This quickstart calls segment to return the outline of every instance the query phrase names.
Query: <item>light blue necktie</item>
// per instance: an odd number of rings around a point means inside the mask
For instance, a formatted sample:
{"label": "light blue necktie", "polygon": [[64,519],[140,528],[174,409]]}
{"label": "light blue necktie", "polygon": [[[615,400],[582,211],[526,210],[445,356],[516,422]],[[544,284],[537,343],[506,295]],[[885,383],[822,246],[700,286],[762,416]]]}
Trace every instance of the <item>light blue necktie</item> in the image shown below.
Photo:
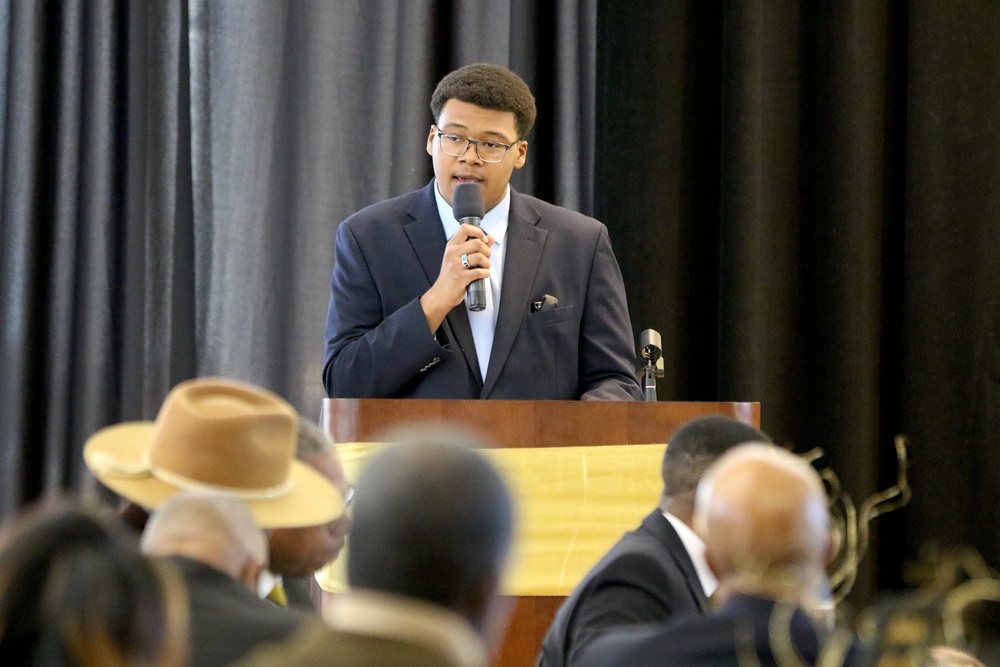
{"label": "light blue necktie", "polygon": [[482,377],[484,382],[486,377],[490,359],[495,327],[493,287],[491,280],[487,279],[487,287],[485,291],[486,301],[486,307],[479,312],[468,311],[469,319]]}

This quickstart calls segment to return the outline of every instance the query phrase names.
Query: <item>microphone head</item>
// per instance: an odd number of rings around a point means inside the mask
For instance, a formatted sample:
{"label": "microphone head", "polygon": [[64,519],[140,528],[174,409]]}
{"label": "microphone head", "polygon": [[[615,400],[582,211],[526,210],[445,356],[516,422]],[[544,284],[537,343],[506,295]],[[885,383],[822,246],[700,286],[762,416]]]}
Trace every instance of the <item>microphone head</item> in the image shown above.
{"label": "microphone head", "polygon": [[640,349],[640,356],[645,360],[655,364],[660,357],[662,352],[661,336],[656,330],[648,329],[641,332],[639,345]]}
{"label": "microphone head", "polygon": [[482,191],[482,186],[478,183],[468,182],[458,184],[455,188],[453,194],[453,212],[456,219],[461,220],[464,218],[474,218],[483,219],[485,212]]}

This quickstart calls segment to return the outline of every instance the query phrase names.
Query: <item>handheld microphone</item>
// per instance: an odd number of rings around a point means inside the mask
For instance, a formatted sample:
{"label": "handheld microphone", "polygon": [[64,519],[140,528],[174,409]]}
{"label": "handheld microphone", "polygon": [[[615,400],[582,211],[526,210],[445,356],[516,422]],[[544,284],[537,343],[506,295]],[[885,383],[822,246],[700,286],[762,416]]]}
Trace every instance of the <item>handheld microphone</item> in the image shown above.
{"label": "handheld microphone", "polygon": [[[485,214],[484,204],[481,186],[477,183],[459,183],[455,188],[453,195],[453,214],[460,224],[471,224],[477,227],[481,227],[481,221]],[[486,278],[473,280],[467,287],[466,302],[469,310],[476,312],[484,310],[486,306]]]}

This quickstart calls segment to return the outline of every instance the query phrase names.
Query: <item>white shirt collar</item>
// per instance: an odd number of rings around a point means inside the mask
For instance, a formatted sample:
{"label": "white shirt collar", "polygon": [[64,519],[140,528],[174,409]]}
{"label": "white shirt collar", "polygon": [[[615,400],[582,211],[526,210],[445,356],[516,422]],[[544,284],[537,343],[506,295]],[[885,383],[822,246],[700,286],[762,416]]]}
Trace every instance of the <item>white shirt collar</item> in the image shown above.
{"label": "white shirt collar", "polygon": [[[493,236],[497,244],[502,245],[507,231],[510,207],[510,187],[508,183],[503,199],[499,203],[484,215],[481,226],[487,234]],[[439,190],[437,180],[435,179],[434,192],[437,206],[447,240],[451,239],[460,226],[453,213],[453,209],[442,196]]]}
{"label": "white shirt collar", "polygon": [[709,567],[705,555],[706,546],[702,539],[688,526],[678,518],[670,513],[663,511],[663,516],[671,523],[682,542],[695,568],[701,586],[705,593],[706,597],[710,597],[715,591],[719,583]]}

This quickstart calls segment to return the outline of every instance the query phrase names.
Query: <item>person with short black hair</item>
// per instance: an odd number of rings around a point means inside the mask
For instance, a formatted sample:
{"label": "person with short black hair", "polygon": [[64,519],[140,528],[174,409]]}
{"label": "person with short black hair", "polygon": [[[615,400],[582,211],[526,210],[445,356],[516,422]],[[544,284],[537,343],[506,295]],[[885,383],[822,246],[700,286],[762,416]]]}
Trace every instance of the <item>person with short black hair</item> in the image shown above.
{"label": "person with short black hair", "polygon": [[309,626],[283,644],[263,648],[240,664],[246,667],[378,666],[383,667],[486,667],[491,651],[500,646],[509,616],[509,604],[498,593],[514,535],[514,514],[511,496],[497,469],[472,447],[485,444],[459,432],[426,431],[412,435],[378,453],[364,469],[357,481],[350,549],[347,554],[348,592],[334,596],[322,612],[328,627]]}
{"label": "person with short black hair", "polygon": [[703,541],[692,530],[695,490],[706,470],[725,452],[742,443],[753,441],[770,442],[769,437],[754,427],[726,417],[714,415],[689,421],[672,435],[666,448],[661,469],[664,485],[659,507],[646,516],[637,529],[625,534],[582,580],[560,608],[544,639],[538,662],[540,667],[559,667],[576,664],[585,648],[598,637],[618,627],[648,623],[663,623],[685,615],[699,615],[709,612],[708,598],[714,590],[716,582],[705,561]]}
{"label": "person with short black hair", "polygon": [[[516,73],[498,65],[480,63],[460,68],[441,79],[431,98],[432,121],[426,141],[436,177],[419,191],[374,204],[346,219],[338,228],[326,332],[325,388],[330,397],[394,398],[639,400],[642,393],[635,375],[634,343],[622,277],[605,226],[597,220],[514,191],[509,184],[513,171],[524,166],[537,108],[529,87]],[[481,227],[461,223],[454,209],[456,187],[477,183],[483,202]],[[469,309],[464,302],[468,285],[479,279],[485,280],[485,309]]]}

